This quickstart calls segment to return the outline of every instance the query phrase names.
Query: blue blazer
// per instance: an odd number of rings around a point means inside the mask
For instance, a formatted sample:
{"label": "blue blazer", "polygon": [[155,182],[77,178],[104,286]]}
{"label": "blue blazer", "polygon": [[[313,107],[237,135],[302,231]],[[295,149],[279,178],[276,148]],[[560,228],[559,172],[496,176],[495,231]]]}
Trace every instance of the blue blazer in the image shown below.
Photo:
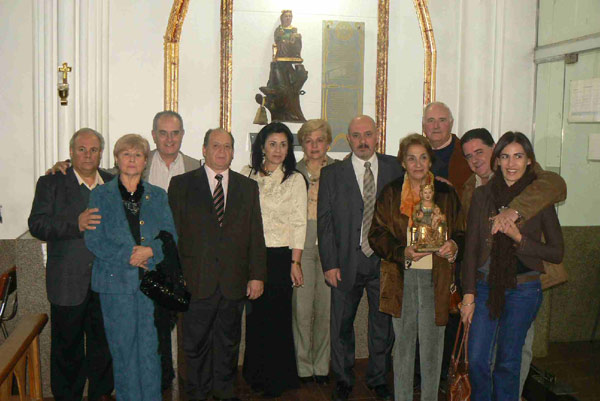
{"label": "blue blazer", "polygon": [[[85,243],[89,250],[96,256],[93,267],[91,285],[92,290],[100,293],[131,294],[135,293],[139,287],[139,279],[138,268],[130,265],[129,261],[133,248],[136,244],[129,227],[118,186],[118,177],[111,181],[94,189],[90,195],[89,208],[98,208],[101,216],[101,223],[97,225],[95,230],[86,230],[85,235]],[[144,191],[140,213],[140,219],[141,245],[151,247],[154,256],[148,260],[148,267],[151,271],[163,260],[162,241],[155,238],[161,230],[170,232],[177,240],[172,214],[169,206],[166,192],[162,189],[143,181]]]}

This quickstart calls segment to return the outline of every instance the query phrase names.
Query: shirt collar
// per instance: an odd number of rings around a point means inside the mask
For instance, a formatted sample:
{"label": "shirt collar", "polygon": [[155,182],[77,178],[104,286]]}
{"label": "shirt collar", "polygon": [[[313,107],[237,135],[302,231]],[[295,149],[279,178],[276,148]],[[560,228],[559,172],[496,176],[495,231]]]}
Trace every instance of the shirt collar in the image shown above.
{"label": "shirt collar", "polygon": [[[482,185],[483,185],[481,177],[479,175],[475,174],[476,185],[475,186],[476,188]],[[494,174],[493,173],[493,172],[489,175],[488,179],[488,183],[492,178]]]}
{"label": "shirt collar", "polygon": [[454,138],[453,137],[451,133],[448,141],[441,146],[437,148],[433,148],[433,150],[440,150],[445,148],[451,144]]}
{"label": "shirt collar", "polygon": [[[214,177],[218,174],[217,173],[205,164],[204,166],[209,180],[213,180],[217,179]],[[223,177],[223,179],[229,178],[228,177],[229,173],[229,169],[226,170],[220,173]]]}
{"label": "shirt collar", "polygon": [[177,165],[182,162],[182,156],[181,152],[178,152],[176,159],[173,161],[169,167],[167,167],[166,163],[162,158],[157,150],[154,155],[153,160],[153,162],[157,160],[160,163],[168,169],[168,168],[172,168],[173,166]]}
{"label": "shirt collar", "polygon": [[93,190],[96,186],[104,184],[104,182],[98,171],[96,171],[96,177],[94,182],[92,185],[88,185],[78,173],[75,169],[73,169],[79,185],[81,186],[82,184],[86,186],[88,189]]}
{"label": "shirt collar", "polygon": [[360,167],[364,169],[365,167],[364,165],[367,161],[371,163],[371,168],[372,170],[376,164],[377,166],[377,154],[378,153],[374,152],[370,159],[365,161],[366,160],[361,159],[353,153],[351,157],[353,165],[356,167]]}

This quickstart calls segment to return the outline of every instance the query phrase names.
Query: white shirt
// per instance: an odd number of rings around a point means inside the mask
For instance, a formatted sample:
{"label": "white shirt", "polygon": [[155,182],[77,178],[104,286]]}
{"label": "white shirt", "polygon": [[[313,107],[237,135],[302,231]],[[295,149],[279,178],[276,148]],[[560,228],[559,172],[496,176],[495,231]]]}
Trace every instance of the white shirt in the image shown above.
{"label": "white shirt", "polygon": [[159,152],[157,150],[154,154],[150,163],[150,171],[148,177],[149,183],[160,187],[166,191],[168,191],[169,184],[172,177],[185,173],[184,163],[182,154],[179,152],[176,158],[168,168],[166,164],[160,156]]}
{"label": "white shirt", "polygon": [[75,169],[73,169],[79,185],[84,184],[90,191],[94,189],[96,186],[104,184],[104,182],[98,171],[96,171],[96,177],[94,182],[92,185],[88,185],[82,178]]}
{"label": "white shirt", "polygon": [[282,183],[283,173],[281,166],[269,176],[261,176],[257,173],[250,174],[251,170],[249,166],[245,166],[240,173],[258,182],[260,203],[266,247],[288,247],[292,249],[303,249],[305,241],[307,220],[307,190],[305,181],[301,173],[295,172]]}
{"label": "white shirt", "polygon": [[[359,158],[353,153],[351,157],[353,167],[358,184],[361,193],[361,197],[363,194],[363,187],[365,171],[366,170],[364,165],[366,161]],[[373,174],[374,178],[375,187],[377,190],[378,170],[378,160],[377,155],[378,154],[374,153],[371,158],[367,161],[371,163],[370,168]]]}
{"label": "white shirt", "polygon": [[[366,169],[364,165],[366,161],[359,158],[353,153],[351,157],[353,167],[360,191],[363,197],[363,191],[364,177]],[[371,163],[370,168],[373,174],[374,178],[375,190],[377,191],[378,165],[378,160],[377,155],[378,154],[374,153],[369,160],[366,160]],[[361,232],[359,244],[361,244],[363,236],[362,227],[361,228]]]}
{"label": "white shirt", "polygon": [[[218,174],[206,165],[204,165],[207,176],[211,194],[214,194],[214,191],[217,185],[218,181],[215,177]],[[228,169],[220,173],[223,177],[221,183],[223,188],[224,200],[224,211],[227,203],[228,184],[229,178],[229,169]]]}

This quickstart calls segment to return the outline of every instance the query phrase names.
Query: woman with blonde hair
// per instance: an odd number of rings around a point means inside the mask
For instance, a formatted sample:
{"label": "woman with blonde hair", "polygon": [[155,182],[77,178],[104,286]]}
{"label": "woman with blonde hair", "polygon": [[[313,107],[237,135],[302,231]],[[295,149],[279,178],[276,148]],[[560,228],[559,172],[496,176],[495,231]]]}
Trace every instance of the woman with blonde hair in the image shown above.
{"label": "woman with blonde hair", "polygon": [[337,162],[326,154],[332,139],[331,126],[323,119],[312,119],[303,124],[298,132],[298,140],[304,151],[304,158],[297,163],[297,170],[302,173],[309,184],[308,191],[308,217],[305,243],[301,261],[304,280],[304,286],[294,288],[292,304],[293,308],[293,329],[299,378],[305,383],[315,380],[318,384],[326,384],[328,380],[330,352],[330,319],[331,291],[324,278],[317,243],[317,206],[320,174],[323,167]]}
{"label": "woman with blonde hair", "polygon": [[114,153],[119,175],[109,182],[94,189],[90,196],[89,208],[98,208],[102,218],[95,229],[87,230],[85,234],[86,245],[95,256],[91,284],[92,290],[99,293],[107,339],[112,356],[117,400],[130,401],[161,401],[161,363],[157,330],[155,326],[153,301],[140,291],[140,282],[145,270],[154,270],[163,259],[163,241],[156,237],[162,232],[169,233],[176,243],[176,233],[166,191],[141,180],[149,153],[149,142],[138,134],[128,134],[120,138],[115,144]]}

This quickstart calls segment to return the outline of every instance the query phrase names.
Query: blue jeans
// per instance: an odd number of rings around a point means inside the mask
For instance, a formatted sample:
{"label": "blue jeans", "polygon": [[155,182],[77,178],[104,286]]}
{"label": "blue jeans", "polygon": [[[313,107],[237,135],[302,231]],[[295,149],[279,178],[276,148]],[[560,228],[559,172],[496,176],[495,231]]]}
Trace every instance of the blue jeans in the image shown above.
{"label": "blue jeans", "polygon": [[[519,400],[519,384],[522,350],[527,332],[535,318],[542,301],[542,293],[540,280],[518,284],[516,288],[506,290],[504,309],[499,319],[491,319],[487,305],[490,288],[487,282],[480,280],[477,285],[476,305],[469,336],[469,358],[470,366],[469,371],[472,387],[472,401],[514,401]],[[497,345],[496,361],[492,372],[493,351]]]}

